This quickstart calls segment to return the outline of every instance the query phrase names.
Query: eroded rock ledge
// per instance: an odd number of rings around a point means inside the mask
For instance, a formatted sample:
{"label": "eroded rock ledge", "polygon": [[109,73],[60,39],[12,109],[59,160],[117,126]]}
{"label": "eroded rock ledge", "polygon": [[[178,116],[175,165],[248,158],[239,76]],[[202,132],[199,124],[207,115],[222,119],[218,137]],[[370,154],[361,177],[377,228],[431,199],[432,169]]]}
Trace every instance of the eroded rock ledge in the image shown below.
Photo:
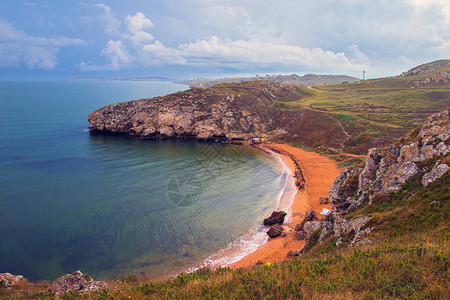
{"label": "eroded rock ledge", "polygon": [[282,101],[292,101],[298,99],[297,87],[277,83],[256,83],[252,82],[208,89],[195,88],[190,90],[161,97],[133,101],[109,105],[89,114],[88,119],[91,132],[123,133],[144,138],[166,138],[187,137],[201,139],[242,140],[257,136],[281,136],[287,134],[286,123],[295,119],[291,113],[282,111]]}

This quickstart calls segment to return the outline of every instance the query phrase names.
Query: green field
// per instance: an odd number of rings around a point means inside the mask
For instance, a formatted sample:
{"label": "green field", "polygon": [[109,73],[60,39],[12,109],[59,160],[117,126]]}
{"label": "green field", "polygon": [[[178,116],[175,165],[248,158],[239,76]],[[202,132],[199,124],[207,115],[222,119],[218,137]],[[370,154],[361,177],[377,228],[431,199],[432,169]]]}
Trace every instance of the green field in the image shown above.
{"label": "green field", "polygon": [[356,83],[335,85],[324,85],[312,87],[302,87],[301,96],[299,100],[284,103],[293,109],[310,110],[331,117],[342,126],[350,137],[342,143],[341,151],[356,154],[365,154],[370,147],[383,145],[402,135],[407,131],[421,125],[424,119],[431,114],[445,109],[450,106],[450,83],[440,82],[432,82],[425,84],[415,84],[415,82],[424,80],[428,78],[439,77],[442,72],[450,73],[450,61],[439,61],[425,65],[424,68],[431,72],[403,77],[392,77],[362,81]]}

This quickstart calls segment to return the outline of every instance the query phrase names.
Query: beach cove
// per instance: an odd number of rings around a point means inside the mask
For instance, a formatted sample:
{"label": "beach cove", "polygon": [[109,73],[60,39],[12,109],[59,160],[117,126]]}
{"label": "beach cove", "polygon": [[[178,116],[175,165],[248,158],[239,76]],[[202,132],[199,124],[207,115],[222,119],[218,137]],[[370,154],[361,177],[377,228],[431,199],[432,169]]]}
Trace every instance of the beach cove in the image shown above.
{"label": "beach cove", "polygon": [[231,265],[231,267],[235,269],[243,267],[247,268],[259,261],[263,263],[275,263],[284,260],[289,252],[301,249],[306,244],[304,240],[297,240],[294,235],[294,229],[296,225],[302,221],[307,210],[314,210],[319,218],[321,218],[320,212],[323,208],[330,209],[331,204],[320,204],[319,197],[327,195],[331,185],[335,180],[337,175],[341,172],[334,161],[315,152],[310,152],[285,144],[264,144],[257,147],[266,151],[268,150],[277,153],[289,167],[293,173],[300,171],[303,175],[304,185],[303,189],[297,189],[291,207],[290,205],[287,221],[283,224],[286,235],[270,239],[264,244],[259,247],[253,252]]}

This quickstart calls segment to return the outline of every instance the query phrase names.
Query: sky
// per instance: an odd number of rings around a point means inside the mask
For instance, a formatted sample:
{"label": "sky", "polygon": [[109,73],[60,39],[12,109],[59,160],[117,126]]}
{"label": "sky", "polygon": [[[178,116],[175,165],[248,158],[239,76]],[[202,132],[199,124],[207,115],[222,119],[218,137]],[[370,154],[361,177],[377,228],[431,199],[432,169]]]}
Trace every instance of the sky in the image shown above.
{"label": "sky", "polygon": [[99,0],[93,1],[39,0],[0,0],[0,78],[145,77],[158,76],[179,79],[202,77],[216,78],[220,77],[277,74],[343,74],[360,77],[365,69],[367,79],[395,75],[420,64],[450,57],[450,0],[265,0]]}

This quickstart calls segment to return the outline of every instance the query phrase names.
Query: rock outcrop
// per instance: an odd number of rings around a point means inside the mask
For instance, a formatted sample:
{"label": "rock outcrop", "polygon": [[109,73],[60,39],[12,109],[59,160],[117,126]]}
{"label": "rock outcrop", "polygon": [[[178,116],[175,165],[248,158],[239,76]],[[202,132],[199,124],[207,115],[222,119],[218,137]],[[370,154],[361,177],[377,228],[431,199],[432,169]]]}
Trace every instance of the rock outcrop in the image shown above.
{"label": "rock outcrop", "polygon": [[15,275],[8,273],[1,273],[0,276],[0,284],[2,284],[7,287],[10,287],[15,285],[24,280],[24,277],[21,275]]}
{"label": "rock outcrop", "polygon": [[84,274],[80,271],[77,271],[72,274],[68,274],[61,277],[55,280],[52,284],[49,289],[53,294],[59,296],[71,292],[85,292],[101,290],[106,288],[107,286],[104,282],[100,281],[94,281],[88,274]]}
{"label": "rock outcrop", "polygon": [[[430,116],[422,127],[408,134],[396,144],[384,149],[370,149],[364,166],[346,170],[339,175],[330,189],[331,205],[335,214],[342,214],[366,201],[371,201],[374,196],[401,190],[404,183],[410,178],[423,172],[417,164],[433,158],[443,157],[450,153],[450,114],[448,110]],[[425,175],[424,184],[435,180],[444,174],[449,169],[446,164],[438,165],[429,173]]]}
{"label": "rock outcrop", "polygon": [[89,114],[88,119],[91,132],[98,132],[121,133],[137,136],[141,138],[174,138],[178,137],[203,139],[242,140],[257,136],[264,137],[271,137],[286,134],[285,123],[290,121],[291,113],[282,111],[282,101],[290,101],[298,99],[298,88],[278,83],[258,82],[256,83],[247,83],[204,89],[197,88],[161,97],[133,101],[109,105]]}
{"label": "rock outcrop", "polygon": [[422,75],[420,79],[408,81],[407,83],[414,86],[424,86],[429,85],[435,83],[443,83],[445,84],[450,82],[450,72],[444,71],[437,71],[441,68],[450,67],[450,60],[440,60],[442,61],[437,61],[431,64],[426,64],[418,66],[407,71],[399,75],[401,77],[408,77],[413,76]]}
{"label": "rock outcrop", "polygon": [[306,240],[307,242],[309,238],[313,232],[321,228],[322,224],[319,220],[314,210],[310,210],[305,213],[305,217],[301,223],[297,224],[294,230],[295,231],[294,236],[299,240],[307,239]]}
{"label": "rock outcrop", "polygon": [[450,150],[450,109],[445,111],[431,115],[424,123],[422,127],[416,129],[390,146],[383,149],[370,149],[364,165],[351,168],[344,171],[338,176],[330,189],[330,200],[332,208],[332,214],[319,221],[313,219],[315,214],[308,212],[304,221],[295,228],[299,239],[305,238],[307,242],[310,236],[315,232],[321,232],[317,242],[322,241],[333,234],[336,241],[336,245],[349,247],[365,245],[373,243],[367,238],[374,228],[366,227],[371,217],[365,216],[352,219],[347,217],[348,211],[364,203],[371,204],[375,197],[402,190],[404,184],[413,176],[421,176],[422,185],[427,186],[441,177],[449,170],[448,164],[441,161],[448,161]]}
{"label": "rock outcrop", "polygon": [[282,211],[275,211],[273,212],[272,212],[271,216],[265,219],[264,219],[263,223],[265,226],[269,226],[277,224],[283,224],[284,222],[285,217],[287,214],[286,212]]}
{"label": "rock outcrop", "polygon": [[422,183],[424,186],[428,186],[430,184],[441,177],[448,171],[449,167],[447,164],[440,164],[440,161],[438,160],[435,165],[433,169],[428,173],[425,174],[422,179]]}
{"label": "rock outcrop", "polygon": [[282,235],[283,231],[283,227],[281,225],[277,224],[273,225],[272,225],[267,232],[267,234],[270,238],[274,238],[279,236]]}

